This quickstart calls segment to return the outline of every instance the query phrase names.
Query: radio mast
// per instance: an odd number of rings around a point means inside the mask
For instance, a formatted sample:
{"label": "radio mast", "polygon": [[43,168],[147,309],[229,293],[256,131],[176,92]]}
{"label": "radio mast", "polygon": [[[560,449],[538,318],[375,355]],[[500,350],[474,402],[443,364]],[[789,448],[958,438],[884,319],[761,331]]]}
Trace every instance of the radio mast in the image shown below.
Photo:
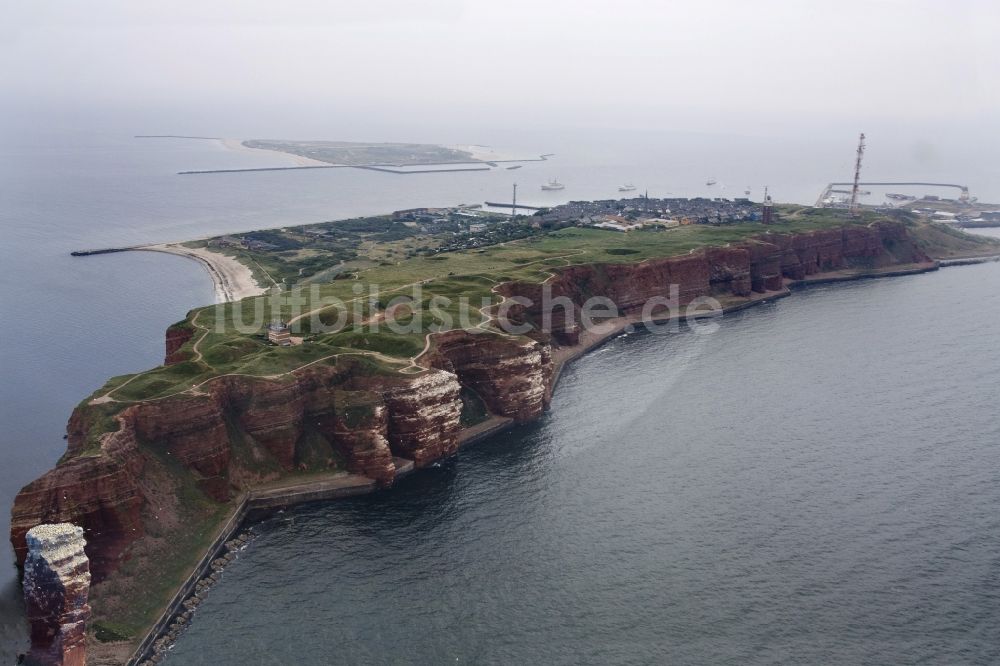
{"label": "radio mast", "polygon": [[858,200],[861,167],[863,154],[865,146],[865,133],[860,133],[855,166],[854,179],[850,204],[850,214],[856,218],[860,215]]}

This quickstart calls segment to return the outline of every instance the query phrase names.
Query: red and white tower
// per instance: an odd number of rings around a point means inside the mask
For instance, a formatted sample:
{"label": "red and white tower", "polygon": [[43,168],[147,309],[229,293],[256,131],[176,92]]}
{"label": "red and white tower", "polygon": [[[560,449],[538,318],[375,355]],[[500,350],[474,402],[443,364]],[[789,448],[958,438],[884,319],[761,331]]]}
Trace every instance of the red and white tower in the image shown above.
{"label": "red and white tower", "polygon": [[865,147],[865,133],[860,133],[855,166],[854,180],[850,204],[850,214],[855,217],[860,216],[860,211],[858,201],[860,178],[860,173],[863,154]]}

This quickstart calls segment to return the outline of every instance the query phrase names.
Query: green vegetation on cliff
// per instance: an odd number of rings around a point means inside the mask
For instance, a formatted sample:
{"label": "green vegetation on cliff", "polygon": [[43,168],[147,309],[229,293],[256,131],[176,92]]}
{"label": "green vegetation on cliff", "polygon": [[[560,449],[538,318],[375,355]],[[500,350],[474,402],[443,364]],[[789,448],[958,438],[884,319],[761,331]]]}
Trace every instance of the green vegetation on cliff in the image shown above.
{"label": "green vegetation on cliff", "polygon": [[[454,232],[421,232],[421,224],[406,226],[385,216],[260,232],[247,235],[270,246],[223,248],[249,265],[281,277],[286,287],[272,295],[193,310],[182,325],[195,331],[181,349],[184,361],[131,376],[114,378],[92,396],[102,403],[109,425],[116,406],[189,392],[220,375],[242,375],[283,379],[290,371],[312,364],[335,364],[340,357],[362,355],[382,372],[417,371],[412,360],[424,350],[428,332],[483,325],[487,319],[480,311],[501,302],[493,290],[504,281],[541,283],[558,269],[580,264],[640,262],[647,259],[680,255],[707,246],[720,246],[768,233],[790,234],[873,222],[881,217],[871,211],[852,219],[845,211],[786,205],[778,207],[778,224],[766,225],[752,222],[717,226],[696,224],[669,229],[654,227],[623,233],[576,225],[546,231],[528,217],[516,223],[490,221],[493,226],[525,227],[527,236],[519,240],[441,253],[433,248]],[[916,219],[912,214],[896,214],[927,253],[939,257],[1000,252],[1000,244]],[[268,343],[263,334],[264,324],[279,320],[292,323],[292,336],[301,336],[303,343],[281,348]],[[421,251],[399,261],[385,261],[387,248],[413,232],[426,243]],[[349,279],[335,269],[345,266],[345,256],[337,255],[338,239],[355,254]],[[310,271],[301,270],[302,256],[324,257]],[[222,238],[204,243],[217,250]],[[385,321],[388,307],[394,327]]]}

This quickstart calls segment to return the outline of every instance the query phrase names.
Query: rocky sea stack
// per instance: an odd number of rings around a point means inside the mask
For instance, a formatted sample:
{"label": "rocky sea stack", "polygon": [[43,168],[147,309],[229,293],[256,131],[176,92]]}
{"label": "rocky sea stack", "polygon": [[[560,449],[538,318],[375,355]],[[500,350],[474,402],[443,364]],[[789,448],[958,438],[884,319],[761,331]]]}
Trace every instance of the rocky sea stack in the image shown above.
{"label": "rocky sea stack", "polygon": [[23,585],[26,610],[31,629],[31,648],[24,663],[36,666],[83,666],[86,662],[86,626],[91,611],[88,601],[90,582],[89,562],[84,550],[85,542],[82,528],[68,523],[39,525],[26,532],[27,554],[25,562]]}

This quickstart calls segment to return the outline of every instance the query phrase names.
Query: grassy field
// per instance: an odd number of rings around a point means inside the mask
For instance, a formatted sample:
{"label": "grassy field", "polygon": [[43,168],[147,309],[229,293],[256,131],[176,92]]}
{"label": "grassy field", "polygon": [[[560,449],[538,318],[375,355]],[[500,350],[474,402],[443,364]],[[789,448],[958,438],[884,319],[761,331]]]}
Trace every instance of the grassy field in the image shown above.
{"label": "grassy field", "polygon": [[[879,218],[869,211],[860,219],[849,218],[845,211],[797,206],[780,206],[780,223],[766,226],[752,222],[725,226],[691,225],[671,229],[653,228],[624,233],[581,227],[570,227],[488,247],[435,254],[426,252],[395,263],[361,257],[349,279],[314,280],[310,277],[340,265],[340,258],[327,257],[332,266],[319,267],[307,277],[281,292],[280,300],[266,296],[194,310],[186,319],[196,333],[187,346],[189,361],[109,381],[95,396],[107,396],[116,404],[167,397],[199,386],[214,377],[231,374],[271,377],[278,381],[292,370],[308,364],[333,364],[344,355],[368,354],[368,360],[386,373],[404,368],[424,349],[426,333],[450,327],[476,327],[485,320],[478,310],[500,302],[491,290],[504,281],[542,282],[557,269],[576,264],[638,262],[649,258],[675,256],[703,247],[737,243],[762,233],[794,233],[853,224],[866,224]],[[982,242],[956,230],[921,224],[917,242],[946,256],[983,248]],[[293,334],[305,338],[302,345],[276,348],[263,338],[263,325],[278,319],[293,322]],[[269,252],[234,252],[240,259],[288,278],[286,249]],[[392,237],[382,241],[368,237],[365,252],[377,254],[398,242],[391,222],[352,222],[355,229],[391,231]],[[409,325],[417,312],[420,325],[404,330],[391,329],[377,313],[399,302],[406,305],[393,311],[395,324]],[[299,228],[281,230],[301,239]],[[363,246],[352,236],[352,249]],[[462,299],[472,307],[461,307]]]}
{"label": "grassy field", "polygon": [[1000,254],[1000,241],[985,236],[966,233],[962,230],[951,226],[940,224],[925,224],[915,229],[914,235],[919,246],[931,256],[937,259],[946,259],[958,257],[990,256]]}

